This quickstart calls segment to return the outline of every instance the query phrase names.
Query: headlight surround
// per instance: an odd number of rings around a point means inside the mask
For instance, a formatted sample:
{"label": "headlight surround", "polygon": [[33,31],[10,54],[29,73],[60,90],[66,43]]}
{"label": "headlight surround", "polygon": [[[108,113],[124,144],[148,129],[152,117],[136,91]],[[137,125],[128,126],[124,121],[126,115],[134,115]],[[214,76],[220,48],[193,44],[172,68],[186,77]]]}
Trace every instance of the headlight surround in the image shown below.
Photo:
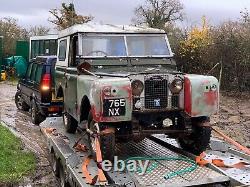
{"label": "headlight surround", "polygon": [[173,80],[169,85],[170,90],[173,94],[177,94],[180,93],[180,92],[183,88],[183,81],[179,78],[177,78]]}
{"label": "headlight surround", "polygon": [[131,85],[132,87],[132,94],[135,96],[140,96],[144,89],[144,85],[142,81],[138,80],[134,80]]}

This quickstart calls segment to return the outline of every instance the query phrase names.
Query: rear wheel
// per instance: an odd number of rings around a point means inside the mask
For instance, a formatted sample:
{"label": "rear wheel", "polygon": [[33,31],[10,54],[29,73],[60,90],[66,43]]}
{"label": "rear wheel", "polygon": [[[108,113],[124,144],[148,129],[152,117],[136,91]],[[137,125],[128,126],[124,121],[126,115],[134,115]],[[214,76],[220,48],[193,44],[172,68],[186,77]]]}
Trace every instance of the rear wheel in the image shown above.
{"label": "rear wheel", "polygon": [[36,103],[34,99],[31,101],[31,115],[32,123],[36,125],[38,125],[46,119],[46,117],[42,115],[39,111]]}
{"label": "rear wheel", "polygon": [[77,129],[78,125],[78,123],[71,115],[66,112],[64,112],[63,115],[63,120],[66,131],[66,132],[71,133],[75,133]]}
{"label": "rear wheel", "polygon": [[[102,135],[97,138],[99,138],[100,146],[102,154],[102,159],[105,160],[111,160],[111,162],[114,158],[115,150],[115,134],[113,133],[107,133],[109,134]],[[89,113],[88,122],[88,127],[94,134],[98,134],[103,130],[99,123],[95,122],[93,119],[91,112]],[[93,157],[96,159],[96,148],[95,137],[90,135],[88,132],[88,136],[89,146]]]}
{"label": "rear wheel", "polygon": [[205,121],[201,122],[199,122],[199,125],[194,125],[193,127],[193,131],[190,135],[183,137],[178,138],[179,145],[186,151],[190,152],[196,155],[198,155],[202,153],[202,152],[206,150],[210,142],[211,132],[211,127],[206,126],[202,126],[203,123],[205,123]]}

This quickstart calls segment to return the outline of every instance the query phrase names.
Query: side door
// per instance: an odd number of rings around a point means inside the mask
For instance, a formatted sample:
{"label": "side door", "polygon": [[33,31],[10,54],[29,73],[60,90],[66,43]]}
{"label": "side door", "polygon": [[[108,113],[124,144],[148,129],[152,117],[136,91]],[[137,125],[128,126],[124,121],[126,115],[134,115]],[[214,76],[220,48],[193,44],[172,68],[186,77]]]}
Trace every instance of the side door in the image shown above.
{"label": "side door", "polygon": [[78,119],[78,106],[79,106],[77,102],[77,79],[78,75],[76,65],[77,67],[76,58],[78,49],[77,48],[78,40],[78,36],[71,36],[70,44],[69,44],[68,63],[68,67],[66,71],[66,89],[65,96],[66,94],[68,104],[67,107],[68,112],[76,119]]}
{"label": "side door", "polygon": [[70,37],[65,37],[67,38],[62,38],[58,40],[58,46],[59,44],[58,51],[58,57],[56,65],[56,71],[55,75],[56,89],[60,88],[61,86],[63,90],[64,104],[64,109],[72,116],[76,117],[76,78],[77,74],[71,67],[67,67],[69,66],[69,59],[70,41]]}

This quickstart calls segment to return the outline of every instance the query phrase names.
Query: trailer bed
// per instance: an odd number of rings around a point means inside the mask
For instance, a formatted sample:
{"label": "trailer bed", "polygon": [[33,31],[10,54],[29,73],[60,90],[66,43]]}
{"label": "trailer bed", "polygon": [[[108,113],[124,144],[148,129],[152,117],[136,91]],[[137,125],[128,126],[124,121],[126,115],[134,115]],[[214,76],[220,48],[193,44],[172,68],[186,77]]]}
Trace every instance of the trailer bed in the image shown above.
{"label": "trailer bed", "polygon": [[[157,167],[150,172],[140,176],[137,172],[132,173],[125,171],[121,172],[113,171],[105,172],[109,185],[120,186],[162,186],[166,187],[181,186],[199,186],[203,185],[205,186],[219,184],[224,184],[230,181],[229,177],[211,168],[198,166],[194,171],[189,172],[172,177],[168,179],[164,179],[164,175],[172,172],[190,167],[190,163],[179,160],[170,161],[162,160],[157,162]],[[87,145],[87,140],[86,133],[78,132],[75,134],[70,134],[65,132],[62,120],[61,118],[48,118],[45,122],[40,125],[43,133],[47,140],[48,146],[51,152],[55,154],[57,158],[59,158],[63,166],[69,182],[72,186],[91,186],[87,184],[82,171],[83,160],[90,154],[87,152],[80,152],[75,150],[73,146],[78,139],[82,137],[81,143]],[[132,142],[116,144],[116,154],[120,160],[125,160],[131,157],[186,157],[189,155],[184,153],[180,150],[168,146],[169,142],[161,143],[163,140],[160,135],[149,138],[146,138],[142,141],[138,143]],[[97,170],[96,163],[92,160],[88,168],[92,176],[96,176]],[[46,128],[56,128],[56,134],[47,133]]]}

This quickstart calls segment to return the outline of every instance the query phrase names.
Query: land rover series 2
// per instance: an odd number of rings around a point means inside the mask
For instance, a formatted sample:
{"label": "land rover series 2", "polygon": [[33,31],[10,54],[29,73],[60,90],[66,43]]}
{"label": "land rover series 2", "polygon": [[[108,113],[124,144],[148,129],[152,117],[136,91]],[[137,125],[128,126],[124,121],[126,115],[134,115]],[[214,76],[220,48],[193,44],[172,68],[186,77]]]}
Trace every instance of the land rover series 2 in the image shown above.
{"label": "land rover series 2", "polygon": [[93,155],[95,155],[95,144],[94,137],[99,136],[103,158],[112,160],[115,153],[115,143],[142,139],[153,134],[165,134],[177,139],[182,148],[196,154],[200,153],[206,149],[210,141],[211,129],[209,125],[209,117],[218,110],[218,96],[219,92],[217,79],[213,76],[191,75],[177,71],[176,66],[166,33],[162,30],[142,27],[96,24],[84,24],[73,26],[59,33],[58,46],[58,57],[55,76],[57,97],[64,99],[63,121],[67,131],[74,134],[78,125],[87,122],[86,130]]}

